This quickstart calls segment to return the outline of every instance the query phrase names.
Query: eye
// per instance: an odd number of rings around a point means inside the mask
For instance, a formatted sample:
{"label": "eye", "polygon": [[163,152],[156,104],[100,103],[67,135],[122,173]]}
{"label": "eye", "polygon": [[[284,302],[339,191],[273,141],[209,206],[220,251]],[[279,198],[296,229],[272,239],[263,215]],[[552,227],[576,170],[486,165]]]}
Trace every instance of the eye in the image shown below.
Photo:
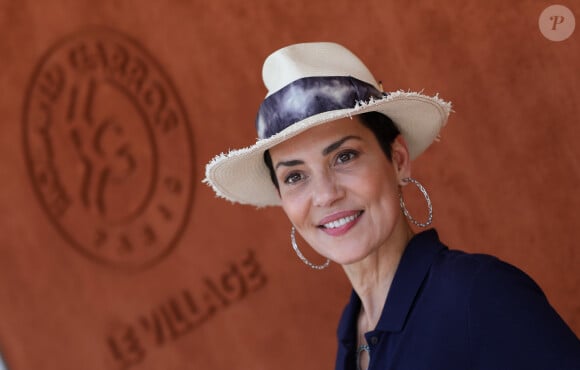
{"label": "eye", "polygon": [[347,150],[349,151],[344,151],[339,153],[336,157],[336,163],[340,164],[349,162],[358,156],[358,152],[357,152],[353,150]]}
{"label": "eye", "polygon": [[304,178],[304,175],[302,173],[298,172],[293,172],[289,174],[284,178],[284,182],[285,184],[289,184],[291,185],[296,183],[300,181]]}

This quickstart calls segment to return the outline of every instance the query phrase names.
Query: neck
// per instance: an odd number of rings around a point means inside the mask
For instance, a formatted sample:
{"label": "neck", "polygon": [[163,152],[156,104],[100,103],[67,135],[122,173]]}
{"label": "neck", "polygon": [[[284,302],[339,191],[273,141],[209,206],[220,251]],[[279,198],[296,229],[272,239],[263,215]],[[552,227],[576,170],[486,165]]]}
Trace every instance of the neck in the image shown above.
{"label": "neck", "polygon": [[353,288],[361,300],[362,306],[359,321],[359,332],[365,332],[374,329],[378,322],[400,260],[406,246],[414,234],[404,219],[400,219],[398,223],[387,241],[372,253],[362,260],[355,263],[343,266]]}

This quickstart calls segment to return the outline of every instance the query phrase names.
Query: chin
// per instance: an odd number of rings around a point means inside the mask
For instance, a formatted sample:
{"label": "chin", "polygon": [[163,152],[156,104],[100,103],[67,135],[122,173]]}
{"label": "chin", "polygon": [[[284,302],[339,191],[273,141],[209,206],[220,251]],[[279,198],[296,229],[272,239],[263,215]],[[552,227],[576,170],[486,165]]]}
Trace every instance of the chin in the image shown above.
{"label": "chin", "polygon": [[369,253],[365,253],[355,254],[349,253],[351,254],[339,256],[332,256],[331,260],[336,263],[342,265],[349,265],[354,264],[363,260],[369,255]]}
{"label": "chin", "polygon": [[364,243],[360,243],[360,241],[353,242],[351,241],[343,240],[341,241],[334,241],[330,243],[326,241],[319,241],[318,248],[313,248],[316,252],[316,253],[329,259],[333,262],[342,265],[350,265],[362,261],[372,253],[372,248],[369,248],[368,244]]}

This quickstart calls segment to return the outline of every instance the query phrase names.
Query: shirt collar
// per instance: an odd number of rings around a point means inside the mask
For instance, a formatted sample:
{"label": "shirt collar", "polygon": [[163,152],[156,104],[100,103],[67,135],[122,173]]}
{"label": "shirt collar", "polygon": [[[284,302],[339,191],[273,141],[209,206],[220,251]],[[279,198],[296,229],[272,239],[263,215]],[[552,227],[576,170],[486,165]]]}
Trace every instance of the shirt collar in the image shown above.
{"label": "shirt collar", "polygon": [[[402,256],[386,300],[381,317],[377,325],[377,330],[395,332],[402,330],[409,312],[423,282],[437,254],[446,247],[440,243],[437,232],[432,228],[416,235],[411,239]],[[359,297],[353,290],[351,294],[350,301],[345,310],[338,331],[338,336],[341,341],[348,342],[351,334],[356,331],[356,323],[361,304]]]}

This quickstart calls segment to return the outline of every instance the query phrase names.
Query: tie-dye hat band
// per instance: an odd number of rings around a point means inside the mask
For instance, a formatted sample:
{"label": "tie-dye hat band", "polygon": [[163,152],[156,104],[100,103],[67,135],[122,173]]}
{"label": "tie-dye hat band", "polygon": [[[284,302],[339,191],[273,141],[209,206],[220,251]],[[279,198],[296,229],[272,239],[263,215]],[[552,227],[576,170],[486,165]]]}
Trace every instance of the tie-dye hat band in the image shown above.
{"label": "tie-dye hat band", "polygon": [[267,97],[260,106],[256,121],[256,127],[259,139],[265,139],[278,133],[295,123],[314,115],[325,112],[351,108],[355,107],[359,103],[367,102],[373,98],[378,99],[385,95],[378,91],[374,86],[350,76],[302,77]]}

